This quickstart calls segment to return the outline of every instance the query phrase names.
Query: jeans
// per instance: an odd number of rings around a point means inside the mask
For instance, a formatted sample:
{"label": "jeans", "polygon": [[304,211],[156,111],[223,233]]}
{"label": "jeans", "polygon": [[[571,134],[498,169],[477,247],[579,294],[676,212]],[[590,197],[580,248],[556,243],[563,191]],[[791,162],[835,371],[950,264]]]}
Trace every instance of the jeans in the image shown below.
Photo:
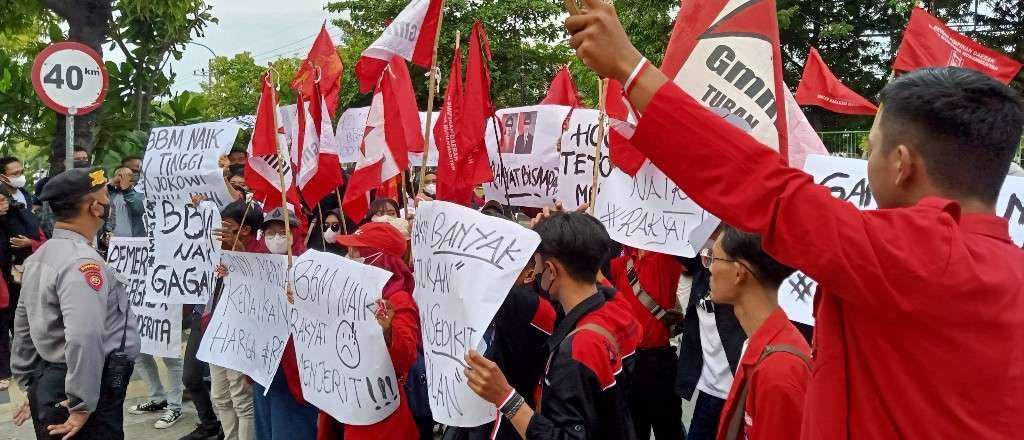
{"label": "jeans", "polygon": [[[47,426],[64,423],[68,418],[69,414],[67,409],[59,404],[67,398],[64,386],[68,367],[64,364],[52,364],[44,361],[32,375],[28,396],[33,424],[37,439],[61,439],[60,435],[52,437],[48,434]],[[100,394],[96,409],[92,412],[80,431],[74,436],[74,440],[123,440],[123,410],[126,388],[114,389],[104,381],[101,383]]]}
{"label": "jeans", "polygon": [[209,387],[204,380],[207,370],[207,364],[196,357],[204,332],[201,326],[199,315],[193,315],[189,325],[190,329],[183,360],[183,381],[185,389],[189,391],[199,419],[201,424],[210,425],[218,423],[218,418],[213,408]]}
{"label": "jeans", "polygon": [[181,411],[183,385],[182,380],[182,358],[160,358],[168,370],[169,381],[166,392],[159,375],[155,358],[151,355],[140,353],[136,359],[136,369],[143,378],[147,384],[149,393],[149,400],[157,402],[167,401],[169,410]]}
{"label": "jeans", "polygon": [[301,404],[296,402],[289,390],[283,371],[279,368],[268,391],[264,396],[266,389],[256,382],[252,386],[256,432],[256,440],[313,440],[316,436],[318,413],[318,409],[309,403]]}
{"label": "jeans", "polygon": [[225,440],[253,440],[255,436],[253,392],[245,374],[239,372],[214,365],[210,365],[211,380],[212,384],[211,396],[224,432]]}
{"label": "jeans", "polygon": [[685,440],[714,440],[716,437],[721,413],[724,408],[725,400],[705,393],[697,390],[697,398],[694,408],[691,423]]}

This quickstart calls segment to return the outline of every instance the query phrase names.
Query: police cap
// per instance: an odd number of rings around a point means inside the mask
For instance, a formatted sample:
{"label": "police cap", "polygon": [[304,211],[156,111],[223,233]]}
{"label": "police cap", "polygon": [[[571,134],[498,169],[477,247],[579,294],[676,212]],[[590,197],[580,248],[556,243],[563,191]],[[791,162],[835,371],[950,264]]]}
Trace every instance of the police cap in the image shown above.
{"label": "police cap", "polygon": [[75,168],[61,173],[51,178],[46,184],[43,189],[40,199],[45,202],[56,200],[63,200],[74,199],[103,188],[108,182],[104,172],[101,168],[83,169],[85,168]]}

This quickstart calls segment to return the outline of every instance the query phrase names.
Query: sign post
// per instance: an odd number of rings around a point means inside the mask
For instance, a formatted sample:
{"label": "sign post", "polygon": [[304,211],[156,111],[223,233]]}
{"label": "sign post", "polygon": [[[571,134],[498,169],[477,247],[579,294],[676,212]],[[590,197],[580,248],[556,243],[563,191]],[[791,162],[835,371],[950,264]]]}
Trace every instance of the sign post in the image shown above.
{"label": "sign post", "polygon": [[62,42],[52,44],[39,53],[33,63],[31,75],[34,89],[42,102],[48,107],[61,114],[66,114],[65,169],[73,168],[74,124],[75,116],[87,114],[99,107],[105,96],[108,86],[108,74],[98,53],[84,44],[73,42]]}

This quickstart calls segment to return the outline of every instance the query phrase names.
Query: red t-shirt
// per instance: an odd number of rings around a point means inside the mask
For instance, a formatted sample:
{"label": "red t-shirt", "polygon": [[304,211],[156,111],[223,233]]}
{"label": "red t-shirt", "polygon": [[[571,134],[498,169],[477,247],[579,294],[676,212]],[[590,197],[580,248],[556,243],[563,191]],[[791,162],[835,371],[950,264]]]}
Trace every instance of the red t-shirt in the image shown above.
{"label": "red t-shirt", "polygon": [[829,188],[815,184],[809,174],[785,166],[779,155],[711,112],[672,83],[665,84],[648,105],[631,142],[698,204],[736,228],[761,234],[766,251],[781,262],[801,270],[819,282],[821,290],[815,299],[816,326],[813,370],[804,413],[802,439],[881,438],[1019,438],[1024,430],[1024,276],[1024,252],[1010,241],[1007,221],[992,214],[962,214],[958,203],[934,197],[925,198],[913,207],[864,211],[833,197]]}
{"label": "red t-shirt", "polygon": [[642,337],[638,348],[645,349],[669,346],[669,329],[649,311],[635,295],[627,275],[627,261],[632,257],[640,285],[663,309],[672,309],[677,302],[676,293],[680,276],[682,272],[682,266],[674,256],[648,251],[639,251],[640,256],[624,255],[611,261],[611,280],[615,287],[630,305],[630,309],[642,328]]}

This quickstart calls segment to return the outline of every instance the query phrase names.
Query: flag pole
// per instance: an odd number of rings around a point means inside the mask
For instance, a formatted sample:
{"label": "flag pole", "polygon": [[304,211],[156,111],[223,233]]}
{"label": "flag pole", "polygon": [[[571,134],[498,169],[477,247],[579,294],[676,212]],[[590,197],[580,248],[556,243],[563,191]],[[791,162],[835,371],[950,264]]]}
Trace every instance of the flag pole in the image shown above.
{"label": "flag pole", "polygon": [[347,218],[344,212],[340,191],[337,189],[334,191],[337,198],[338,203],[339,207],[339,212],[341,216],[340,223],[341,223],[344,235],[348,235],[347,222]]}
{"label": "flag pole", "polygon": [[434,97],[437,84],[437,52],[444,16],[444,1],[441,0],[441,4],[438,19],[438,24],[434,40],[431,67],[429,72],[428,91],[428,99],[426,109],[426,118],[424,132],[424,143],[420,169],[418,175],[418,182],[416,190],[417,197],[422,191],[423,181],[428,161],[433,108]]}
{"label": "flag pole", "polygon": [[[239,250],[235,247],[237,247],[239,236],[240,238],[241,229],[244,225],[252,205],[252,201],[246,201],[246,208],[243,213],[239,227],[235,234],[234,240],[232,244],[232,248],[231,250],[235,251]],[[244,194],[243,199],[244,201]]]}
{"label": "flag pole", "polygon": [[606,95],[608,84],[608,79],[599,79],[598,86],[599,100],[598,139],[595,148],[593,173],[590,191],[590,204],[588,211],[593,215],[596,204],[596,200],[598,193],[598,181],[600,173],[600,163],[602,159],[602,149],[605,139],[605,124],[607,115],[606,110]]}
{"label": "flag pole", "polygon": [[[287,268],[290,273],[292,266],[293,257],[292,250],[292,237],[290,219],[288,215],[288,209],[287,190],[284,173],[284,168],[287,158],[278,142],[277,136],[275,134],[274,142],[278,157],[278,163],[276,169],[279,178],[284,216],[285,231],[287,246]],[[272,103],[276,107],[277,103],[276,92],[276,85],[271,82]],[[292,281],[290,276],[286,276],[287,281],[286,294],[292,290]],[[275,72],[273,68],[269,68],[267,81],[271,81]],[[277,120],[277,113],[275,110],[274,115],[275,132],[280,121]]]}

